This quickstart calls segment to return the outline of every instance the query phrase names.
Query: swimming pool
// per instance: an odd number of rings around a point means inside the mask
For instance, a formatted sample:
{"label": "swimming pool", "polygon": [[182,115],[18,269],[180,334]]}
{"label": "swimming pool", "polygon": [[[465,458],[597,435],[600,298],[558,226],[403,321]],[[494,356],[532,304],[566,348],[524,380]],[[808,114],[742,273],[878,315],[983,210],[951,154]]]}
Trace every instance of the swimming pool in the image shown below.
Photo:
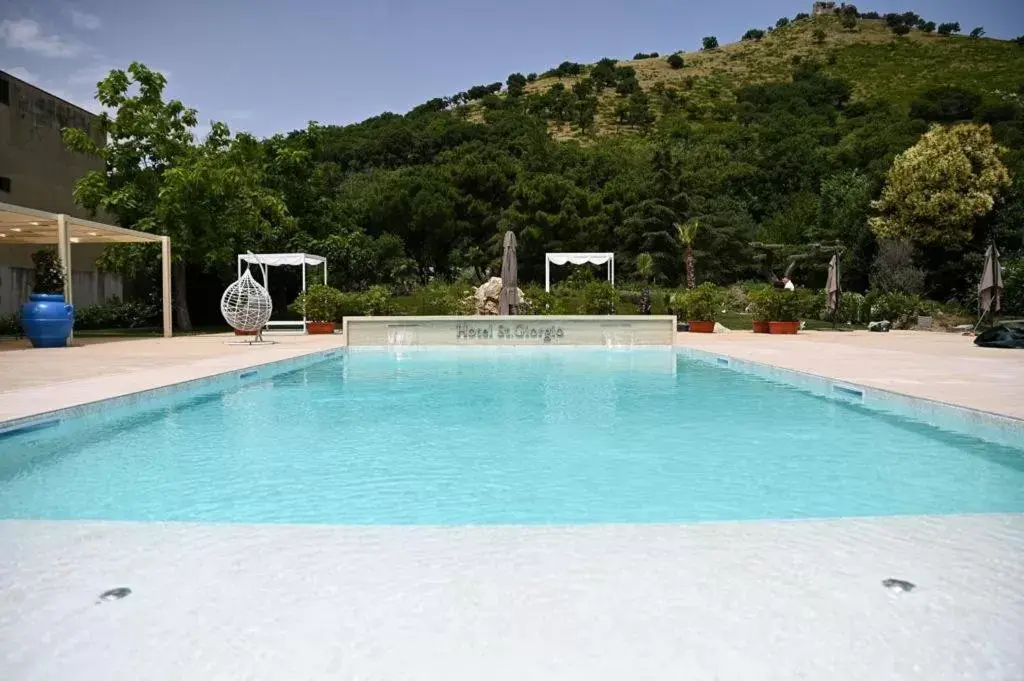
{"label": "swimming pool", "polygon": [[202,395],[143,403],[116,419],[81,418],[73,426],[15,434],[0,439],[0,518],[280,523],[465,525],[500,524],[679,523],[699,521],[1012,512],[1024,512],[1024,451],[838,400],[824,399],[805,390],[688,358],[672,349],[504,348],[423,349],[399,354],[385,349],[350,351],[312,366]]}

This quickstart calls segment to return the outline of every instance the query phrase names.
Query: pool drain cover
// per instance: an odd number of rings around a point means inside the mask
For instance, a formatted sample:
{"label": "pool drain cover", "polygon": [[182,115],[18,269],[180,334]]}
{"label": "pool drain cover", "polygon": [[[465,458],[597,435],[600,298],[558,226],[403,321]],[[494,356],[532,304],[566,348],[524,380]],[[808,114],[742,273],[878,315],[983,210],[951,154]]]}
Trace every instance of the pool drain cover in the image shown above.
{"label": "pool drain cover", "polygon": [[911,592],[916,586],[912,583],[904,580],[889,578],[882,581],[883,586],[895,592]]}
{"label": "pool drain cover", "polygon": [[131,589],[126,587],[119,587],[117,588],[111,589],[101,593],[99,597],[100,601],[109,601],[120,600],[126,597],[132,593]]}

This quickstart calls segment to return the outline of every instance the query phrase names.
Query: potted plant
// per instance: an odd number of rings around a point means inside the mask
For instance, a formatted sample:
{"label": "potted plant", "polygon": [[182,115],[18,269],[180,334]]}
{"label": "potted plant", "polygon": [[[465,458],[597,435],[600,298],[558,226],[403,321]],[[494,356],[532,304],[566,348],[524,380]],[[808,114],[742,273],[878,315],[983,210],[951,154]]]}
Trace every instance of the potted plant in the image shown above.
{"label": "potted plant", "polygon": [[769,286],[761,286],[750,291],[748,297],[750,304],[750,310],[753,317],[752,326],[754,333],[769,333],[770,329],[770,321],[774,311],[773,307],[774,303],[774,290]]}
{"label": "potted plant", "polygon": [[708,281],[699,286],[686,292],[683,297],[683,305],[690,331],[700,333],[713,333],[718,310],[721,305],[722,296],[720,290],[713,284]]}
{"label": "potted plant", "polygon": [[21,327],[34,348],[45,348],[66,347],[74,322],[74,307],[66,303],[64,297],[64,273],[56,251],[47,249],[38,251],[31,256],[35,267],[35,281],[29,302],[24,303],[21,308]]}
{"label": "potted plant", "polygon": [[311,286],[294,301],[288,308],[293,312],[306,318],[306,331],[310,334],[332,334],[335,330],[335,323],[342,298],[341,292],[327,285],[320,284]]}
{"label": "potted plant", "polygon": [[799,331],[800,321],[806,302],[806,297],[801,292],[775,288],[772,292],[771,317],[769,328],[771,334],[793,335]]}

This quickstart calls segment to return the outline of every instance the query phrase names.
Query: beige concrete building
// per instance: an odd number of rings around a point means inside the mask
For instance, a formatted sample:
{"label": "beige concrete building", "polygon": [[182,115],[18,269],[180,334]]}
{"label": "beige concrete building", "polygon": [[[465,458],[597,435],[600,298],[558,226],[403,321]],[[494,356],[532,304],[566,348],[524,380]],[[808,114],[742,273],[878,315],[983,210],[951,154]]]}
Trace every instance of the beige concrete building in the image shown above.
{"label": "beige concrete building", "polygon": [[[61,128],[74,127],[89,131],[98,136],[96,115],[0,70],[0,202],[88,219],[88,212],[76,205],[72,195],[74,183],[89,171],[104,169],[102,160],[67,151],[62,141]],[[31,256],[38,246],[5,246],[0,237],[0,316],[15,312],[31,290],[34,272]],[[103,246],[84,244],[75,249],[72,265],[76,305],[84,306],[122,295],[122,282],[119,276],[97,272],[94,263],[102,253]],[[99,216],[100,221],[109,222],[109,218]]]}

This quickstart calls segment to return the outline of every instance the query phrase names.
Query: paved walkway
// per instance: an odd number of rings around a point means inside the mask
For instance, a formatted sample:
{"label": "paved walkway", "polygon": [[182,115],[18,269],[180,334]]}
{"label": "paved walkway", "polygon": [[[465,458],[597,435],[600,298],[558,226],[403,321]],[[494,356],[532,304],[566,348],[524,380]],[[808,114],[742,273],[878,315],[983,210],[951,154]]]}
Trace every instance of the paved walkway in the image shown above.
{"label": "paved walkway", "polygon": [[814,331],[791,336],[777,336],[738,332],[719,334],[678,334],[678,344],[745,360],[763,363],[908,395],[1024,419],[1024,351],[980,348],[973,344],[973,338],[954,334],[914,331],[896,331],[887,333]]}
{"label": "paved walkway", "polygon": [[343,336],[274,335],[274,345],[253,346],[232,344],[236,337],[225,334],[110,342],[70,348],[18,350],[0,353],[0,422],[56,410],[285,359],[297,357],[344,344]]}

